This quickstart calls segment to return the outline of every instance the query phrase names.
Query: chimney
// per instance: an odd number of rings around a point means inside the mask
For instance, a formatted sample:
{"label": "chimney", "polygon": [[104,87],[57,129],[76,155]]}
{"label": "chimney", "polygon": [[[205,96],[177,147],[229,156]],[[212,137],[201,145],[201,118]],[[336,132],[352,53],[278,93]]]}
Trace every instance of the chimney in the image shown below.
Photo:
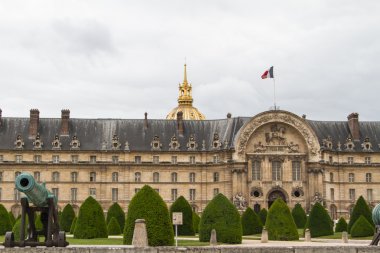
{"label": "chimney", "polygon": [[184,131],[183,115],[183,112],[181,111],[180,110],[177,114],[177,127],[178,133],[179,135],[183,135]]}
{"label": "chimney", "polygon": [[356,141],[360,140],[360,136],[359,119],[359,114],[357,113],[352,113],[347,117],[348,120],[348,124],[351,135],[354,141]]}
{"label": "chimney", "polygon": [[148,113],[146,112],[143,114],[145,115],[144,122],[144,129],[147,129],[148,127],[148,121],[147,117]]}
{"label": "chimney", "polygon": [[232,114],[231,113],[227,113],[227,117],[229,120],[232,116]]}
{"label": "chimney", "polygon": [[62,109],[64,110],[61,110],[61,126],[60,135],[69,135],[69,124],[70,114],[70,110],[66,109]]}
{"label": "chimney", "polygon": [[37,109],[31,109],[30,112],[29,129],[29,137],[30,139],[34,139],[37,135],[39,124],[39,110]]}

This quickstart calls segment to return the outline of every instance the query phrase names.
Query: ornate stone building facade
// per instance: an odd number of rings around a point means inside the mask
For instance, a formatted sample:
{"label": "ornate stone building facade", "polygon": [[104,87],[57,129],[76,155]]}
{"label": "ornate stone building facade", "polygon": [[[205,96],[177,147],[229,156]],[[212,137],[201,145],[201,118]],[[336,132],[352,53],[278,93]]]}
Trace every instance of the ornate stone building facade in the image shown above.
{"label": "ornate stone building facade", "polygon": [[48,188],[59,197],[59,207],[71,202],[76,209],[90,195],[94,196],[106,211],[116,200],[126,211],[130,201],[136,192],[146,184],[155,188],[169,205],[181,194],[188,200],[196,211],[201,212],[216,193],[222,193],[232,200],[238,208],[243,209],[249,206],[255,209],[268,208],[277,197],[283,198],[291,207],[298,203],[308,210],[315,201],[323,203],[334,219],[348,215],[356,199],[361,195],[372,205],[380,203],[380,122],[359,122],[358,114],[350,114],[347,122],[329,122],[309,120],[286,111],[274,110],[263,112],[251,117],[232,117],[229,113],[226,119],[214,120],[187,120],[182,111],[176,111],[176,119],[162,120],[148,119],[147,114],[142,120],[114,119],[71,119],[69,110],[62,110],[60,118],[40,118],[38,109],[31,109],[29,118],[2,117],[0,109],[0,202],[15,213],[19,212],[19,195],[14,186],[15,177],[22,172],[29,172],[40,182],[46,181]]}

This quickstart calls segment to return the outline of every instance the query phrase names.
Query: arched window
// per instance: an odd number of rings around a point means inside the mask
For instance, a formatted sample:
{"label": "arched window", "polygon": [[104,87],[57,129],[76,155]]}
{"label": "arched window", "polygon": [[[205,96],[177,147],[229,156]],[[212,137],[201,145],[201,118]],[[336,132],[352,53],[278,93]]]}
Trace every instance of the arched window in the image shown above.
{"label": "arched window", "polygon": [[175,172],[171,173],[171,182],[177,182],[177,174],[178,173]]}
{"label": "arched window", "polygon": [[60,173],[58,172],[53,172],[52,175],[52,181],[54,182],[58,182],[59,180]]}
{"label": "arched window", "polygon": [[141,173],[140,172],[136,172],[135,175],[135,182],[141,182]]}
{"label": "arched window", "polygon": [[213,176],[213,180],[214,182],[218,182],[219,180],[219,173],[218,172],[214,172]]}
{"label": "arched window", "polygon": [[154,172],[153,175],[153,182],[159,182],[159,173],[158,172]]}
{"label": "arched window", "polygon": [[71,182],[77,182],[78,174],[77,172],[71,172]]}
{"label": "arched window", "polygon": [[96,172],[90,172],[90,182],[96,182]]}
{"label": "arched window", "polygon": [[118,182],[118,172],[113,172],[112,175],[112,182]]}
{"label": "arched window", "polygon": [[193,172],[192,171],[189,175],[189,181],[191,182],[195,182],[195,178],[196,174]]}

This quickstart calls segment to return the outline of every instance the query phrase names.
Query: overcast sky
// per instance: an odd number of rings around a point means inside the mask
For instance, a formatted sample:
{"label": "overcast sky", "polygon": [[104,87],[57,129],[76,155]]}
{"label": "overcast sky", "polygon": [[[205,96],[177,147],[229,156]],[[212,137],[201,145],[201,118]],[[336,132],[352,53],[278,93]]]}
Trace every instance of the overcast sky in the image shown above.
{"label": "overcast sky", "polygon": [[0,0],[0,107],[5,117],[29,117],[29,110],[37,107],[40,111],[40,117],[60,117],[60,109],[69,108],[73,118],[143,118],[146,111],[149,118],[165,118],[168,112],[177,105],[178,85],[183,79],[183,66],[186,57],[188,68],[188,78],[193,86],[194,105],[209,119],[225,118],[228,111],[234,116],[251,116],[269,109],[273,104],[273,83],[271,79],[261,80],[261,74],[273,64],[276,83],[277,103],[282,109],[317,120],[345,120],[349,113],[358,112],[361,120],[380,120],[379,94],[380,90],[380,1],[335,0],[317,1],[295,1],[183,0],[136,1],[90,0],[34,1]]}

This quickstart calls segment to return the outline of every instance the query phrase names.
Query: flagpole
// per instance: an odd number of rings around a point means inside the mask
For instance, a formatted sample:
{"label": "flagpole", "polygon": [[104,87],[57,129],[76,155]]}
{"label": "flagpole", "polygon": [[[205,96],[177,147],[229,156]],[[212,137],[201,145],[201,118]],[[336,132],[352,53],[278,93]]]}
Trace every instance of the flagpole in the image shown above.
{"label": "flagpole", "polygon": [[274,91],[273,89],[274,95],[274,110],[277,110],[276,103],[276,99],[275,86],[276,88],[275,83],[275,79],[273,76],[272,80],[273,78],[273,83]]}

